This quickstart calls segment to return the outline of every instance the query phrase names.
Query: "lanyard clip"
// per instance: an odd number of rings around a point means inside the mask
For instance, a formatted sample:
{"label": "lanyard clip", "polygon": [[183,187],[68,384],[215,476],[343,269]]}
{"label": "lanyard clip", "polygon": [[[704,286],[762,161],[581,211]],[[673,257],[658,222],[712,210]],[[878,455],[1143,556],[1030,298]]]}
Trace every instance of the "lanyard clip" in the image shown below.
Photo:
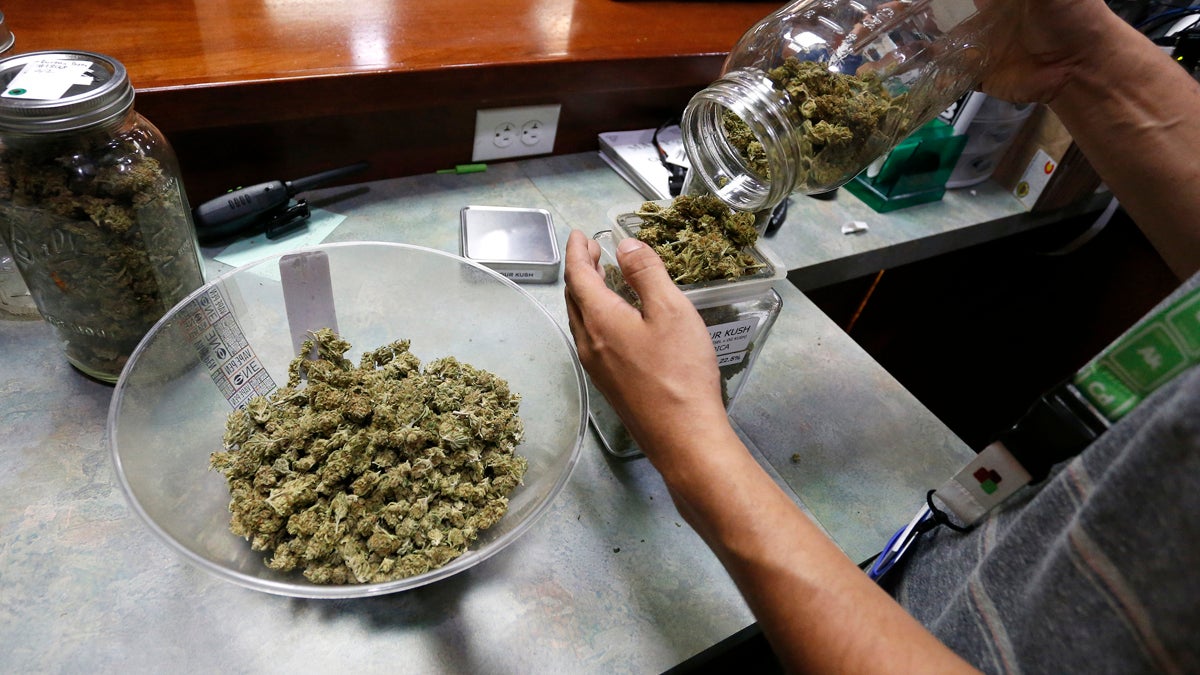
{"label": "lanyard clip", "polygon": [[926,495],[926,504],[920,508],[911,521],[893,535],[867,571],[868,577],[878,582],[908,551],[920,535],[942,525],[960,533],[968,532],[972,525],[961,525],[954,522],[940,509],[933,503],[933,496],[937,490],[929,490]]}
{"label": "lanyard clip", "polygon": [[889,540],[867,572],[869,578],[876,581],[883,577],[907,552],[912,544],[920,535],[938,524],[933,518],[933,511],[926,505],[921,508],[907,525],[897,531]]}

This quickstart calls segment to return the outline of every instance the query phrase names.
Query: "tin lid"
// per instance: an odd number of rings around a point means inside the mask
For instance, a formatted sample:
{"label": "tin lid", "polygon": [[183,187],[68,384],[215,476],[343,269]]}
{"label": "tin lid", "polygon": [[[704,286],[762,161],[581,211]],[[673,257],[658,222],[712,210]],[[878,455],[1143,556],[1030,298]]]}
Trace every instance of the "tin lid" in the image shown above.
{"label": "tin lid", "polygon": [[460,251],[462,256],[488,267],[517,282],[552,283],[558,280],[561,258],[551,214],[545,209],[490,206],[467,206],[460,210],[461,228]]}
{"label": "tin lid", "polygon": [[134,91],[123,65],[110,57],[95,53],[80,51],[42,51],[15,55],[0,60],[0,132],[51,133],[76,130],[92,126],[123,115],[133,105]]}

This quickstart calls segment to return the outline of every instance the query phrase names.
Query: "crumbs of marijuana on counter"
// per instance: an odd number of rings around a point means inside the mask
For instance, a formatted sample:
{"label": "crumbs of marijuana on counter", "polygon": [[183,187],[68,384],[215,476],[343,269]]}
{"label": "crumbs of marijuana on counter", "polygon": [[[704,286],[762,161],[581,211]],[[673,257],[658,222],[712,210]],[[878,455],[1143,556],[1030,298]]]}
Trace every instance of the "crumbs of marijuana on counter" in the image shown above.
{"label": "crumbs of marijuana on counter", "polygon": [[[266,397],[257,397],[228,417],[223,451],[213,453],[210,465],[226,477],[230,491],[231,531],[251,542],[252,549],[267,552],[266,566],[281,571],[302,570],[306,579],[319,584],[379,583],[413,576],[444,565],[464,553],[480,532],[497,523],[508,509],[508,496],[522,481],[528,462],[514,451],[524,434],[518,413],[520,397],[499,377],[446,356],[423,367],[404,339],[364,354],[357,368],[344,355],[352,346],[327,328],[313,333],[289,368],[289,384]],[[305,358],[316,348],[316,359]]]}

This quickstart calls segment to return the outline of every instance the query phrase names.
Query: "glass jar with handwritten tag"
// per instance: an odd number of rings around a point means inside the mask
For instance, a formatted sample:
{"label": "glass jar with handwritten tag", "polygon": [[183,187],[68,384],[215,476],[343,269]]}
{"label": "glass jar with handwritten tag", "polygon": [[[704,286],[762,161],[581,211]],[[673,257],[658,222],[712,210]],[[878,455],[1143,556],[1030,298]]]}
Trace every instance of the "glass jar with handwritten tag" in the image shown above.
{"label": "glass jar with handwritten tag", "polygon": [[116,382],[130,354],[157,319],[205,281],[198,246],[175,155],[162,133],[133,109],[134,91],[124,66],[109,57],[87,52],[31,52],[0,60],[0,232],[43,318],[54,327],[69,362],[85,374],[103,381]]}

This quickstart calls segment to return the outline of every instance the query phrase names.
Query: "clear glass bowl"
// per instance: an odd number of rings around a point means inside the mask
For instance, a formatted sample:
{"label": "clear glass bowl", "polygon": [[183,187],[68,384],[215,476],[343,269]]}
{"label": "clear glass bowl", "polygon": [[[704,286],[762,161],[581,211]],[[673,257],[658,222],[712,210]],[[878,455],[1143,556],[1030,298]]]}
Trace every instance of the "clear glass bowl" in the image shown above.
{"label": "clear glass bowl", "polygon": [[503,377],[522,398],[520,412],[526,432],[517,452],[529,460],[524,482],[510,496],[509,512],[493,527],[483,531],[464,555],[424,574],[386,583],[330,586],[310,583],[298,573],[281,573],[266,567],[263,552],[252,551],[248,542],[229,531],[229,490],[222,474],[209,468],[210,453],[221,450],[226,420],[234,405],[255,391],[286,384],[288,364],[295,354],[280,271],[280,255],[238,268],[206,284],[168,312],[139,344],[118,380],[108,415],[108,440],[120,483],[132,507],[156,535],[193,564],[221,578],[259,591],[295,597],[343,598],[379,595],[415,588],[466,570],[509,546],[534,523],[564,486],[579,455],[588,417],[585,377],[572,342],[553,317],[526,291],[495,272],[451,254],[415,246],[381,243],[328,244],[297,252],[304,255],[325,254],[338,332],[354,346],[346,356],[356,364],[361,353],[400,339],[411,339],[411,350],[424,364],[447,355]]}

